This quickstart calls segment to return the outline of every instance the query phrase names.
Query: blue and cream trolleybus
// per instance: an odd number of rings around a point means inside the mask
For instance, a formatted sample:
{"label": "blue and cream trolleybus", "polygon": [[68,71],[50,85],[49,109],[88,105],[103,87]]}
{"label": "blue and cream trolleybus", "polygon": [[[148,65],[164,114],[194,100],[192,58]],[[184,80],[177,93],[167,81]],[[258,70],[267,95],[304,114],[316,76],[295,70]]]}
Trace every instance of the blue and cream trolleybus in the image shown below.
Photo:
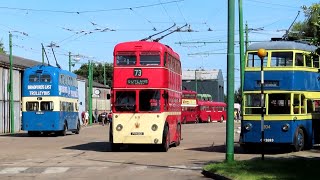
{"label": "blue and cream trolleybus", "polygon": [[80,123],[78,115],[78,89],[76,75],[68,71],[56,67],[44,65],[38,65],[25,70],[23,75],[22,92],[22,130],[28,131],[29,136],[38,135],[42,133],[46,134],[54,132],[64,136],[68,130],[79,135],[80,129]]}
{"label": "blue and cream trolleybus", "polygon": [[267,54],[263,61],[264,71],[264,104],[265,108],[264,123],[265,144],[279,147],[284,145],[293,147],[293,150],[298,151],[305,149],[310,149],[315,143],[319,144],[320,126],[320,83],[319,56],[313,53],[317,47],[306,43],[290,41],[269,41],[271,42],[255,43],[248,47],[246,55],[246,63],[244,79],[244,110],[243,119],[241,123],[242,129],[240,137],[241,146],[248,150],[252,150],[253,146],[261,144],[261,106],[260,102],[261,94],[261,61],[257,53],[259,49],[265,49]]}

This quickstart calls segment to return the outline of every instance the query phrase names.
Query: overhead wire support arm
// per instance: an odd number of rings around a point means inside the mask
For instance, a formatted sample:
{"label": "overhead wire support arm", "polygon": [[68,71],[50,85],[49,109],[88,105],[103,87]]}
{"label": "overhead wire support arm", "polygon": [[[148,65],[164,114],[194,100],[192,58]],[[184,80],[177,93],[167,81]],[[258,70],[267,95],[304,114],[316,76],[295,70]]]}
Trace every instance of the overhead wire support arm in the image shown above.
{"label": "overhead wire support arm", "polygon": [[139,40],[141,41],[145,41],[152,38],[152,37],[162,33],[169,30],[175,26],[176,26],[176,24],[175,22],[172,26],[162,31],[155,34],[151,35],[146,38]]}
{"label": "overhead wire support arm", "polygon": [[154,40],[154,42],[157,42],[167,36],[175,32],[177,32],[182,31],[180,30],[188,25],[188,24],[183,25],[185,26],[179,27],[175,30],[173,30],[173,31],[162,36]]}

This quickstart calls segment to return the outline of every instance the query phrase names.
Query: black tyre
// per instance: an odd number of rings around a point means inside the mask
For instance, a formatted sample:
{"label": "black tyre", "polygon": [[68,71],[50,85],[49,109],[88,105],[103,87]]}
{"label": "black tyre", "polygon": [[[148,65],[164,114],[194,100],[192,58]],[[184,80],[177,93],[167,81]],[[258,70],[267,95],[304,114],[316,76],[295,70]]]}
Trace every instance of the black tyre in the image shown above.
{"label": "black tyre", "polygon": [[220,122],[221,124],[224,120],[224,117],[222,116],[221,115]]}
{"label": "black tyre", "polygon": [[177,127],[177,132],[176,132],[178,137],[177,138],[176,143],[175,141],[175,145],[176,147],[180,145],[181,141],[181,126],[180,123]]}
{"label": "black tyre", "polygon": [[303,130],[300,128],[298,128],[295,134],[294,141],[294,150],[295,152],[302,151],[304,149],[305,143],[305,139]]}
{"label": "black tyre", "polygon": [[28,136],[33,137],[41,135],[40,134],[40,132],[34,131],[28,131]]}
{"label": "black tyre", "polygon": [[78,134],[79,134],[81,129],[80,122],[78,120],[77,127],[77,128],[75,132],[73,133]]}
{"label": "black tyre", "polygon": [[67,132],[67,126],[68,125],[64,124],[63,130],[62,130],[60,134],[62,135],[60,136],[66,136]]}
{"label": "black tyre", "polygon": [[163,137],[161,147],[161,151],[163,152],[167,152],[169,148],[170,142],[170,134],[168,126],[165,126],[163,133]]}
{"label": "black tyre", "polygon": [[109,135],[109,139],[110,149],[112,152],[116,152],[120,151],[121,146],[122,145],[118,144],[113,143],[113,138],[112,129],[112,125],[110,125]]}
{"label": "black tyre", "polygon": [[200,118],[196,117],[195,123],[199,123],[199,119]]}

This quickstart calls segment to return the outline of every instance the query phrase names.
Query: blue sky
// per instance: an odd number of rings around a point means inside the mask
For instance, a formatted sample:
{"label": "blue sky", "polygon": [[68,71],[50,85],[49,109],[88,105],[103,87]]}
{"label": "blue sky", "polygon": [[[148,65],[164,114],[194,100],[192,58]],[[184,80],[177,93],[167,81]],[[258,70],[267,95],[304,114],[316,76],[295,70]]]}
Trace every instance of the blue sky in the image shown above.
{"label": "blue sky", "polygon": [[[12,0],[1,2],[0,7],[1,20],[0,25],[1,38],[7,52],[9,48],[8,32],[13,30],[13,55],[41,61],[41,44],[48,45],[52,42],[60,47],[54,49],[59,63],[64,69],[68,69],[68,52],[88,57],[80,59],[79,63],[86,63],[88,58],[102,62],[112,62],[113,48],[119,42],[139,40],[165,29],[176,23],[176,27],[180,27],[187,23],[194,32],[181,32],[172,34],[159,41],[170,46],[180,55],[183,69],[197,69],[202,68],[207,70],[216,69],[221,69],[226,80],[227,74],[227,46],[226,42],[227,38],[227,19],[228,1],[218,0],[129,0],[116,1],[112,0],[107,1],[95,0],[85,1],[77,0],[57,0],[53,1],[45,0]],[[316,0],[270,0],[266,1],[258,0],[243,0],[244,22],[248,23],[250,29],[264,28],[262,30],[249,32],[249,41],[261,41],[268,40],[272,37],[281,37],[286,29],[291,25],[302,5],[310,6]],[[239,87],[240,82],[239,67],[239,55],[235,54],[235,88]],[[237,0],[235,0],[236,4],[235,21],[235,40],[238,41],[238,19]],[[48,54],[51,64],[55,64],[51,50],[47,49]],[[183,42],[220,42],[220,43],[187,44]],[[305,18],[302,11],[297,20],[301,21]],[[236,42],[234,53],[239,53],[239,46]],[[27,37],[19,32],[28,33]],[[79,64],[72,68],[79,69]],[[208,31],[209,27],[213,31]]]}

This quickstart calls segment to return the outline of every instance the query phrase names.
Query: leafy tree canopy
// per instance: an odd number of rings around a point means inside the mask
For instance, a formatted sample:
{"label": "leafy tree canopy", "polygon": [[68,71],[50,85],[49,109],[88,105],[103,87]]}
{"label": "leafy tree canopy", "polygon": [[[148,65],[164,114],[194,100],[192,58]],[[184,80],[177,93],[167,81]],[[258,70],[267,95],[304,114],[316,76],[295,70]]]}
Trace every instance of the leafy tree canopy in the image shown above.
{"label": "leafy tree canopy", "polygon": [[1,38],[0,43],[0,54],[6,54],[6,52],[4,48],[4,45]]}
{"label": "leafy tree canopy", "polygon": [[[103,84],[104,84],[104,64],[102,63],[93,63],[93,81]],[[106,63],[105,66],[105,70],[106,84],[110,86],[111,87],[112,78],[113,70],[113,64],[111,63]],[[86,78],[88,78],[89,67],[88,64],[82,64],[80,68],[77,70],[72,71],[76,74]]]}
{"label": "leafy tree canopy", "polygon": [[295,40],[299,39],[300,40],[302,39],[307,40],[311,42],[316,45],[319,45],[320,25],[320,3],[315,3],[309,7],[305,6],[302,7],[305,17],[305,21],[295,23],[292,28],[289,34],[289,38]]}

